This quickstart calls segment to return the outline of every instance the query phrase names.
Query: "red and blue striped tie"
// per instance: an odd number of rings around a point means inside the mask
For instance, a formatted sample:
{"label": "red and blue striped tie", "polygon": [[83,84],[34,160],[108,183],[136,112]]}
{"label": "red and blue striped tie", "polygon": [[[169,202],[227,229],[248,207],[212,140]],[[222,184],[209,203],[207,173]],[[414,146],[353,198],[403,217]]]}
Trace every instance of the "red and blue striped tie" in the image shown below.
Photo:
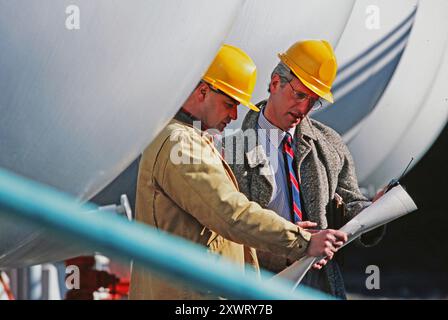
{"label": "red and blue striped tie", "polygon": [[300,198],[300,189],[297,177],[294,168],[294,152],[292,146],[292,138],[290,133],[286,132],[286,135],[283,140],[283,151],[285,160],[287,164],[287,175],[289,175],[289,185],[291,193],[290,193],[292,200],[292,217],[294,218],[291,220],[295,223],[302,221],[303,217],[302,214],[302,210]]}

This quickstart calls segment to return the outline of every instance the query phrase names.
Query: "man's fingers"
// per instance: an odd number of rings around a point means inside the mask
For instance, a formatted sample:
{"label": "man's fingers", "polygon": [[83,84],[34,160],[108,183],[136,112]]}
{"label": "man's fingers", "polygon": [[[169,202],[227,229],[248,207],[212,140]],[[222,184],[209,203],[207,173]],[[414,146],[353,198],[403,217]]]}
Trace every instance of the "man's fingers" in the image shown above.
{"label": "man's fingers", "polygon": [[328,241],[325,241],[326,250],[327,249],[332,251],[330,252],[337,252],[337,249],[333,246],[332,242]]}
{"label": "man's fingers", "polygon": [[314,269],[320,270],[322,267],[319,263],[315,263],[313,266]]}
{"label": "man's fingers", "polygon": [[332,243],[336,242],[336,238],[333,234],[329,232],[329,233],[326,234],[326,239],[328,240]]}
{"label": "man's fingers", "polygon": [[317,225],[317,223],[309,221],[300,221],[302,222],[298,222],[297,225],[302,228],[309,228],[316,227]]}
{"label": "man's fingers", "polygon": [[324,266],[326,265],[328,261],[327,258],[323,258],[325,259],[321,259],[318,263],[319,265]]}
{"label": "man's fingers", "polygon": [[347,242],[348,238],[348,237],[346,233],[338,230],[330,230],[332,231],[331,233],[339,240],[344,241],[342,242]]}
{"label": "man's fingers", "polygon": [[310,242],[310,244],[307,250],[307,254],[314,257],[324,256],[328,256],[329,260],[333,257],[334,253],[339,249],[347,239],[347,235],[346,233],[331,229],[327,230],[323,230],[316,232],[311,232],[312,236]]}
{"label": "man's fingers", "polygon": [[386,186],[378,192],[374,197],[372,200],[372,202],[374,202],[380,198],[384,195],[386,191],[388,186]]}
{"label": "man's fingers", "polygon": [[320,270],[321,268],[327,264],[328,260],[329,259],[325,258],[317,262],[313,265],[313,268]]}
{"label": "man's fingers", "polygon": [[327,249],[324,250],[325,254],[326,255],[328,260],[331,260],[333,258],[334,254],[334,252],[327,248]]}
{"label": "man's fingers", "polygon": [[328,233],[326,237],[327,239],[327,240],[331,242],[332,246],[335,250],[332,250],[335,252],[344,245],[344,241],[338,241],[337,237],[333,234],[332,233]]}
{"label": "man's fingers", "polygon": [[343,246],[344,242],[340,241],[337,241],[333,243],[334,247],[337,248],[341,248]]}

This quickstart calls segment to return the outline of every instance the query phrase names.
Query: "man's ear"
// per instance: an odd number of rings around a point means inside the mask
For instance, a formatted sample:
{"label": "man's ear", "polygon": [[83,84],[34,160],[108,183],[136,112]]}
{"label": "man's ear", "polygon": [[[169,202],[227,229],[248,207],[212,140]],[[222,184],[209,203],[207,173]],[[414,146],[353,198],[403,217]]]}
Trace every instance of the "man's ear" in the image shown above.
{"label": "man's ear", "polygon": [[198,101],[203,102],[210,89],[206,83],[201,82],[197,87],[195,91],[195,95],[198,100]]}
{"label": "man's ear", "polygon": [[278,74],[274,74],[271,79],[271,81],[269,85],[270,91],[271,93],[275,93],[279,90],[281,83],[280,76]]}

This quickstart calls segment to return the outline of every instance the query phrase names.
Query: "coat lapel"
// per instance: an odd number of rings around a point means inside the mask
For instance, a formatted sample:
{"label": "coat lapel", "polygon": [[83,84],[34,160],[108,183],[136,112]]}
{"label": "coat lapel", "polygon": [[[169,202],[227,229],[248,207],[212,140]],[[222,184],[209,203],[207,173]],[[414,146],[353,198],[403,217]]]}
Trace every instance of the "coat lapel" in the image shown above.
{"label": "coat lapel", "polygon": [[[250,148],[246,145],[244,148],[246,160],[249,168],[248,174],[250,198],[265,208],[269,203],[273,191],[274,179],[269,167],[269,162],[263,146],[259,143],[258,136],[254,147]],[[242,130],[253,129],[257,127],[259,113],[253,111],[249,111],[242,125]]]}
{"label": "coat lapel", "polygon": [[302,181],[302,171],[298,169],[302,167],[303,162],[309,153],[312,149],[313,141],[317,139],[310,120],[307,116],[297,127],[295,133],[294,142],[295,140],[295,159],[297,167],[299,182],[300,184]]}
{"label": "coat lapel", "polygon": [[317,212],[315,203],[320,197],[320,189],[318,183],[313,182],[317,171],[316,164],[309,152],[313,149],[314,141],[317,139],[310,120],[307,116],[297,128],[295,135],[295,146],[296,150],[295,155],[296,167],[302,196],[303,204],[308,220],[315,222],[319,222],[320,220],[319,213]]}
{"label": "coat lapel", "polygon": [[269,162],[266,155],[265,151],[261,145],[257,145],[254,149],[246,151],[246,156],[250,170],[249,174],[251,182],[250,183],[250,191],[252,199],[258,203],[263,207],[267,207],[273,191],[274,178],[271,173],[269,166]]}

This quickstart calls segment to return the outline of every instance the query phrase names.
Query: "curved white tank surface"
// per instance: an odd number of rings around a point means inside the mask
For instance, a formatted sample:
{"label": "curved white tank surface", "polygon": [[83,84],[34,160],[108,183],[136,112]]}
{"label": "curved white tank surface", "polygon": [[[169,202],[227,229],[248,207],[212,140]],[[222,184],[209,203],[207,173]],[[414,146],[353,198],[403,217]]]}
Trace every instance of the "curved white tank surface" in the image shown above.
{"label": "curved white tank surface", "polygon": [[[198,0],[194,2],[170,0],[161,1],[137,0],[130,2],[118,0],[32,1],[0,1],[0,4],[0,166],[67,192],[82,200],[88,199],[111,181],[132,162],[177,110],[194,87],[222,44],[243,4],[242,0],[218,1]],[[73,256],[71,246],[50,237],[40,229],[15,224],[0,217],[0,266],[33,264]]]}
{"label": "curved white tank surface", "polygon": [[448,77],[448,2],[441,0],[430,1],[426,0],[419,1],[414,23],[407,45],[399,64],[386,90],[375,108],[362,124],[362,128],[349,140],[349,146],[354,155],[358,170],[360,181],[367,186],[372,185],[378,188],[384,184],[393,177],[399,175],[411,157],[415,158],[413,165],[424,155],[436,139],[448,120],[448,93],[447,89]]}
{"label": "curved white tank surface", "polygon": [[[411,158],[415,158],[413,165],[425,154],[446,124],[448,116],[448,94],[446,90],[448,75],[448,2],[441,0],[432,1],[424,0],[409,0],[397,2],[384,0],[376,1],[361,0],[356,2],[353,12],[336,52],[342,60],[339,74],[334,88],[336,101],[334,105],[314,115],[315,118],[330,125],[342,134],[350,149],[354,158],[360,185],[373,191],[399,175]],[[370,29],[366,27],[366,8],[374,5],[379,14],[379,29]]]}
{"label": "curved white tank surface", "polygon": [[[86,200],[105,186],[131,163],[177,110],[194,87],[228,33],[233,22],[244,1],[239,0],[214,2],[203,0],[192,3],[185,1],[156,1],[138,0],[131,3],[117,0],[105,0],[57,1],[46,0],[42,1],[1,1],[0,6],[0,127],[0,150],[8,150],[0,155],[0,166],[72,194]],[[74,4],[79,8],[79,29],[70,30],[65,26],[71,15],[66,13],[66,8]]]}
{"label": "curved white tank surface", "polygon": [[[257,84],[252,98],[255,103],[267,98],[268,94],[267,90],[272,70],[280,61],[276,54],[283,52],[296,41],[306,39],[324,39],[329,41],[335,48],[342,35],[354,5],[355,0],[340,0],[336,2],[331,0],[281,0],[277,1],[265,0],[248,0],[245,4],[229,35],[226,39],[226,43],[235,45],[246,51],[253,59],[257,67]],[[240,127],[248,108],[241,106],[238,109],[238,119],[229,124],[228,129],[236,129]]]}
{"label": "curved white tank surface", "polygon": [[[396,69],[406,45],[414,23],[416,11],[416,0],[400,2],[399,11],[394,4],[386,3],[387,7],[376,1],[376,5],[372,7],[371,1],[358,1],[347,24],[346,29],[336,50],[339,65],[337,77],[332,89],[335,99],[335,103],[320,111],[315,113],[313,117],[329,125],[350,140],[350,134],[359,124],[374,109],[391,79]],[[368,25],[369,17],[366,12],[369,7],[374,8],[378,16],[378,25],[372,26]]]}

